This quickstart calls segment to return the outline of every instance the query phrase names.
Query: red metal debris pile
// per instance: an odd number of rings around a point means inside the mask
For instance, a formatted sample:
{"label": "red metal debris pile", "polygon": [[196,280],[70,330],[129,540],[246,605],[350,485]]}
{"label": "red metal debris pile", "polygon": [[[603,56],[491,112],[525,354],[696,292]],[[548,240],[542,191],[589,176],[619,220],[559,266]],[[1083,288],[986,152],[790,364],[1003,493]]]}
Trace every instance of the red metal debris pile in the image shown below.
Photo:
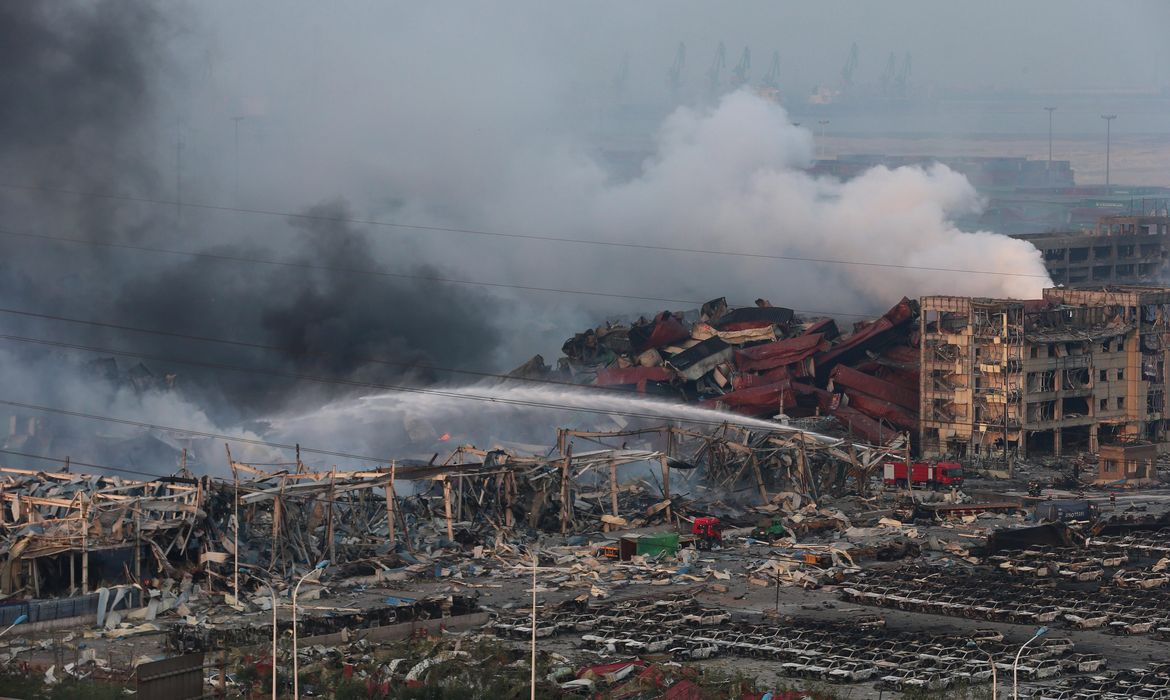
{"label": "red metal debris pile", "polygon": [[723,297],[704,304],[698,312],[663,312],[630,324],[609,324],[579,333],[564,343],[557,370],[548,369],[538,356],[513,373],[524,377],[553,377],[578,383],[626,389],[643,394],[674,398],[756,417],[833,415],[849,432],[870,443],[886,443],[900,433],[917,430],[919,378],[918,304],[905,298],[876,320],[856,323],[848,334],[842,334],[833,318],[802,320],[790,309],[774,306],[760,298],[753,307],[730,308]]}

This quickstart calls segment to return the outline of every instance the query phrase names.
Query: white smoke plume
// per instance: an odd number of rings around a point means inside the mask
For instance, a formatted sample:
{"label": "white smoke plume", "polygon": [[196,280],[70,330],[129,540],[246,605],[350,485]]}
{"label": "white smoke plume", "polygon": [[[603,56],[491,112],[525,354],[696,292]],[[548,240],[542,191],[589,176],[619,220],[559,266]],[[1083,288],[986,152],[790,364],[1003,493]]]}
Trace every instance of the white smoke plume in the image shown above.
{"label": "white smoke plume", "polygon": [[[532,234],[696,249],[893,265],[884,267],[543,243],[527,244],[527,250],[500,255],[499,241],[459,240],[463,252],[451,253],[452,238],[430,239],[425,255],[441,256],[456,266],[471,250],[476,261],[465,273],[480,278],[522,279],[533,284],[697,300],[723,296],[744,305],[761,295],[780,305],[833,314],[866,314],[883,311],[903,296],[938,294],[1033,298],[1050,283],[1038,251],[1028,243],[991,233],[963,233],[950,222],[952,216],[979,208],[980,198],[965,177],[939,165],[928,168],[875,168],[848,182],[813,177],[805,171],[813,156],[813,138],[809,130],[792,125],[785,109],[744,90],[724,96],[712,109],[679,108],[664,122],[656,138],[656,153],[644,163],[641,174],[630,181],[614,181],[598,163],[566,148],[546,152],[544,159],[527,159],[525,169],[513,168],[483,197],[463,197],[442,223]],[[407,211],[437,211],[442,187],[422,195]],[[622,301],[622,311],[654,311],[654,302]],[[587,308],[598,303],[583,297],[576,301]]]}

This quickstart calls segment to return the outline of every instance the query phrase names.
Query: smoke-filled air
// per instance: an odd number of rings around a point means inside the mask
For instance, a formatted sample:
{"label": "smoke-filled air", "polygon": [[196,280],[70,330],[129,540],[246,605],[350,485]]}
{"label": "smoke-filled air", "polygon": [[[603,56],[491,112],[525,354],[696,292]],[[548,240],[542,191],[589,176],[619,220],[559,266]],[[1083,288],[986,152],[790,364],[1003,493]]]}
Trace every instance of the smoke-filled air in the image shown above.
{"label": "smoke-filled air", "polygon": [[[692,309],[715,297],[743,307],[761,297],[805,315],[872,319],[903,298],[939,294],[1034,298],[1050,283],[1039,251],[1029,243],[956,221],[979,219],[987,201],[966,176],[940,163],[871,168],[844,178],[817,168],[834,136],[851,118],[812,111],[817,85],[838,85],[850,38],[829,50],[777,16],[780,38],[745,11],[697,7],[524,3],[454,7],[396,3],[330,7],[276,3],[7,3],[0,11],[0,295],[0,400],[12,426],[43,423],[58,440],[26,440],[28,454],[82,453],[90,435],[135,440],[146,428],[39,410],[37,406],[285,444],[301,440],[290,427],[302,427],[318,448],[349,452],[347,441],[386,451],[385,435],[410,432],[404,423],[369,439],[312,428],[313,418],[355,409],[366,397],[401,387],[463,387],[540,355],[553,362],[565,337],[608,320]],[[757,42],[755,73],[736,79],[706,63],[722,39],[730,46]],[[846,22],[875,47],[904,41],[893,20]],[[219,438],[177,439],[205,469],[222,469]],[[946,82],[945,68],[924,62],[913,78],[921,86]],[[508,439],[503,425],[466,440]],[[257,455],[284,454],[283,448],[253,444]],[[942,115],[927,131],[942,133],[949,123]],[[774,44],[776,57],[771,78],[763,74]],[[669,62],[682,41],[687,62]],[[376,421],[353,421],[368,431],[383,430]]]}

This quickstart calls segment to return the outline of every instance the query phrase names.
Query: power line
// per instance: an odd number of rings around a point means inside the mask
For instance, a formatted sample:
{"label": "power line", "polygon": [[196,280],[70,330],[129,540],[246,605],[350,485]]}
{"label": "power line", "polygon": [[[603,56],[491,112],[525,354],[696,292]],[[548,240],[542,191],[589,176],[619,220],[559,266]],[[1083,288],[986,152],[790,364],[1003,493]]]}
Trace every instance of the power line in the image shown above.
{"label": "power line", "polygon": [[[289,351],[284,347],[251,342],[174,332],[49,314],[0,307],[0,313],[140,333],[184,340],[190,340],[284,353]],[[590,384],[581,384],[569,381],[518,376],[477,370],[460,369],[428,364],[412,363],[362,356],[351,358],[357,362],[468,375],[478,377],[549,385],[568,388],[613,393],[629,397],[630,391],[619,387]],[[325,359],[338,358],[337,353],[307,352],[303,355]]]}
{"label": "power line", "polygon": [[[134,332],[178,339],[215,343],[240,347],[278,352],[288,352],[288,348],[251,342],[151,329],[105,322],[80,319],[15,309],[0,308],[0,313]],[[516,381],[601,391],[608,391],[629,395],[628,390],[610,386],[592,385],[552,379],[543,379],[483,371],[451,368],[434,365],[396,361],[370,357],[352,357],[355,362],[386,365],[412,369],[438,371],[511,381]],[[334,353],[304,351],[303,355],[325,359],[339,357]]]}
{"label": "power line", "polygon": [[61,188],[0,183],[0,188],[28,191],[46,192],[94,198],[169,206],[176,206],[213,211],[239,213],[335,223],[344,223],[435,232],[450,233],[509,239],[543,241],[579,245],[611,247],[640,250],[801,262],[896,269],[916,270],[1046,279],[1047,275],[1006,272],[1002,271],[936,267],[862,261],[695,248],[563,237],[405,223],[294,212],[172,201],[143,197],[86,192]]}
{"label": "power line", "polygon": [[77,466],[149,477],[154,478],[164,478],[169,475],[147,472],[121,467],[115,467],[107,465],[95,464],[73,460],[70,458],[63,459],[28,453],[4,449],[0,449],[0,453],[40,460],[60,463],[64,465],[68,459],[69,466]]}
{"label": "power line", "polygon": [[[170,426],[82,412],[4,399],[0,399],[0,404],[30,410],[114,423],[193,436],[220,439],[231,442],[290,450],[299,449],[297,444],[287,444]],[[301,452],[346,458],[377,463],[385,463],[387,459],[300,446]]]}
{"label": "power line", "polygon": [[584,290],[575,290],[455,279],[437,276],[396,273],[387,271],[324,265],[213,253],[188,251],[90,240],[85,239],[29,233],[0,229],[0,235],[46,240],[128,250],[184,256],[212,260],[266,265],[298,269],[317,270],[454,284],[512,289],[518,290],[613,298],[653,301],[699,305],[706,302],[692,300],[630,295]]}
{"label": "power line", "polygon": [[[433,276],[416,275],[358,268],[350,268],[213,253],[197,252],[90,240],[86,239],[36,234],[0,229],[0,235],[136,251],[184,256],[219,261],[269,265],[282,267],[408,279],[445,283],[575,295],[665,302],[701,306],[706,301],[630,295],[588,290],[574,290],[455,279]],[[797,309],[793,310],[803,314],[830,316],[845,316],[861,318],[872,318],[875,314]]]}
{"label": "power line", "polygon": [[[22,336],[0,334],[0,340],[6,340],[95,353],[131,357],[164,363],[181,364],[211,369],[288,378],[330,384],[445,397],[457,400],[477,401],[495,404],[605,415],[611,415],[658,420],[673,419],[695,424],[717,426],[727,424],[740,424],[745,422],[730,414],[725,419],[708,420],[639,412],[571,406],[525,399],[517,399],[478,394],[469,394],[455,391],[324,377],[280,370],[242,367],[223,363],[181,359],[114,349]],[[243,439],[211,433],[148,425],[162,430],[175,430],[201,436],[221,438],[249,442]],[[257,444],[292,449],[296,446],[259,441],[253,441]],[[329,452],[321,452],[335,456],[356,457],[350,454]],[[372,461],[385,461],[380,459],[368,458]],[[640,399],[629,397],[633,402]],[[83,417],[94,417],[86,413]]]}

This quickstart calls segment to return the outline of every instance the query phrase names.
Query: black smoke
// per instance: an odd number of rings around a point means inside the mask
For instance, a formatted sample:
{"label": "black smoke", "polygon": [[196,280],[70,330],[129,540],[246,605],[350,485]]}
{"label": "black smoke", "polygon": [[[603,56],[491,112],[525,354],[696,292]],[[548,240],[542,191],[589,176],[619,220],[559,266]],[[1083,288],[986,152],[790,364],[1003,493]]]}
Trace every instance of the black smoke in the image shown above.
{"label": "black smoke", "polygon": [[[127,282],[115,304],[118,316],[152,328],[182,328],[186,335],[226,337],[281,349],[276,352],[162,338],[147,338],[137,343],[155,351],[199,360],[376,384],[430,384],[452,378],[428,367],[464,367],[484,362],[501,340],[496,325],[499,309],[491,297],[443,283],[364,273],[394,270],[417,277],[441,276],[437,268],[391,260],[383,265],[367,234],[342,221],[350,214],[345,202],[331,202],[308,208],[309,219],[297,219],[288,224],[298,232],[287,253],[279,256],[297,267],[270,266],[195,259],[149,271]],[[236,407],[277,408],[291,398],[330,397],[348,389],[340,385],[253,374],[175,367],[189,378],[189,390]],[[272,250],[234,247],[214,251],[238,257],[273,257]]]}
{"label": "black smoke", "polygon": [[[433,278],[443,271],[415,260],[405,251],[378,245],[366,231],[342,222],[350,213],[344,201],[306,202],[302,210],[318,218],[283,221],[218,217],[108,197],[78,196],[79,192],[167,201],[176,195],[169,166],[173,140],[167,95],[180,92],[188,79],[168,51],[168,42],[180,32],[195,31],[172,5],[166,14],[148,0],[0,2],[0,229],[11,232],[213,253],[294,263],[300,268],[222,261],[48,241],[0,234],[0,291],[6,307],[280,348],[273,351],[0,314],[0,332],[133,351],[156,359],[116,358],[125,372],[142,362],[158,380],[149,391],[177,391],[222,423],[361,390],[277,376],[193,367],[169,358],[378,383],[432,383],[449,377],[425,367],[481,364],[498,346],[496,301],[482,292],[440,283],[354,272],[371,269]],[[6,397],[66,406],[77,397],[75,378],[61,385],[70,368],[82,368],[100,355],[0,341],[0,378]],[[94,385],[112,383],[92,372],[75,373]]]}

